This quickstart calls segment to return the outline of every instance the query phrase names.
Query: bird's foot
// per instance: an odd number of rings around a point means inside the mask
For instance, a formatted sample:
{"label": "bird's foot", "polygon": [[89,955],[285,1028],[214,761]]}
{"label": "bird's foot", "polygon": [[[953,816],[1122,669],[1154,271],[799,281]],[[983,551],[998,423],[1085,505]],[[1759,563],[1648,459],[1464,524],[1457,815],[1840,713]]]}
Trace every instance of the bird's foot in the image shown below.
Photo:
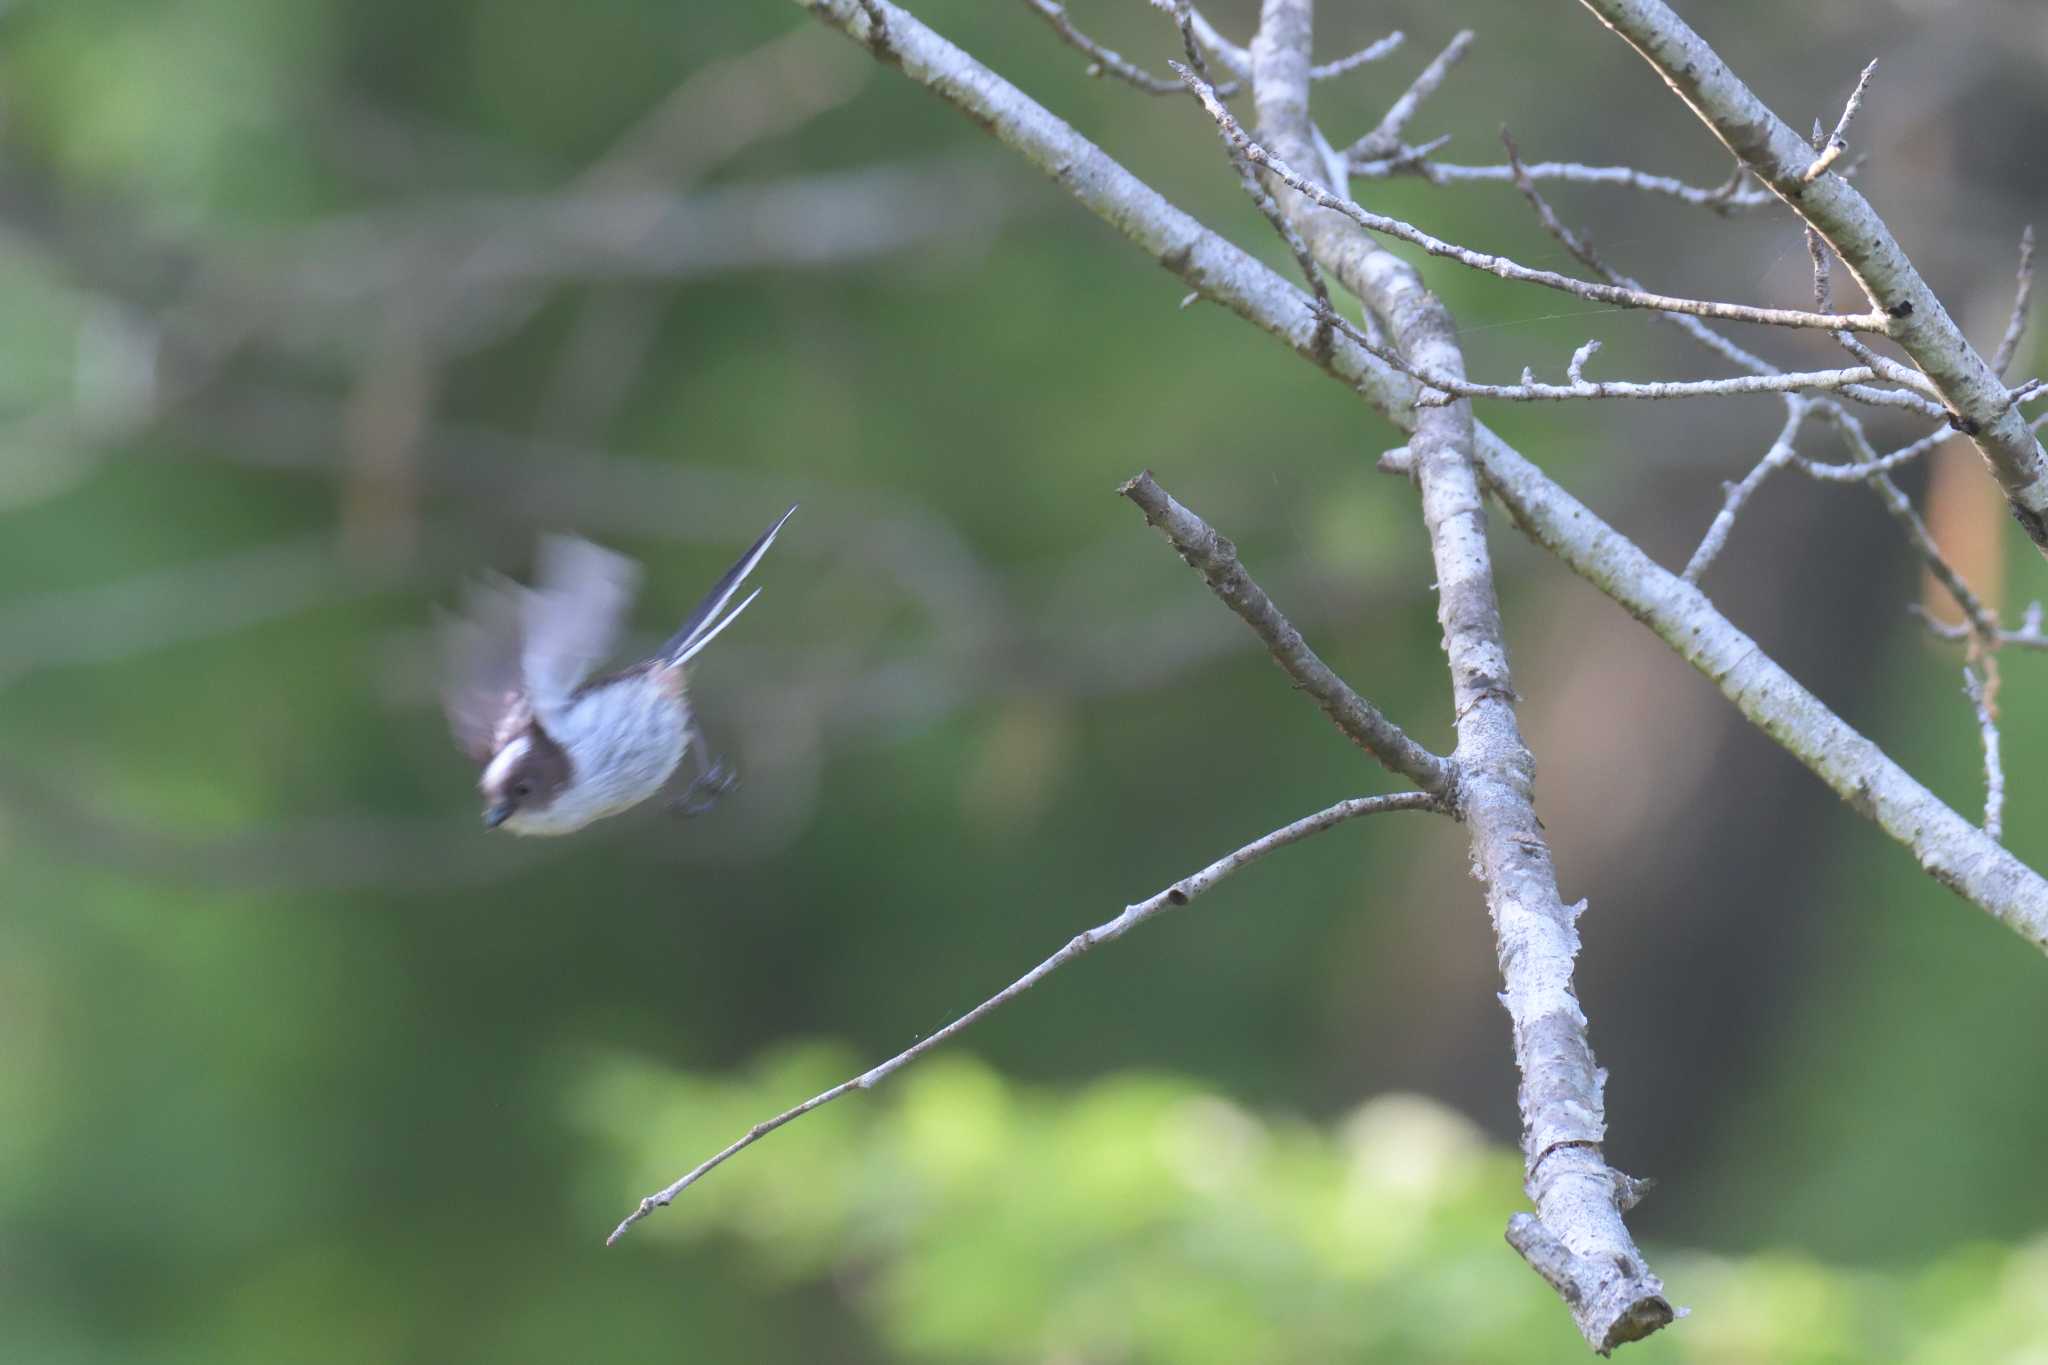
{"label": "bird's foot", "polygon": [[676,815],[686,818],[701,815],[713,809],[721,798],[736,787],[738,779],[736,771],[721,760],[714,760],[707,768],[695,777],[684,791],[668,800],[669,809]]}

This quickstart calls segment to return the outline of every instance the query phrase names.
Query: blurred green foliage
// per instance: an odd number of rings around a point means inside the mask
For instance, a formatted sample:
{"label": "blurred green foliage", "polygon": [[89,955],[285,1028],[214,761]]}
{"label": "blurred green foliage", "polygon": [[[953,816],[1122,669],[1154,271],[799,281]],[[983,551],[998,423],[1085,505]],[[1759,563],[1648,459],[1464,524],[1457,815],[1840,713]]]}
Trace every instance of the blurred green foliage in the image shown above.
{"label": "blurred green foliage", "polygon": [[[1111,1076],[1070,1094],[1018,1085],[957,1055],[928,1062],[872,1097],[856,1093],[766,1138],[627,1232],[627,1238],[690,1247],[700,1256],[732,1254],[780,1284],[817,1286],[855,1311],[889,1358],[907,1361],[1372,1362],[1578,1361],[1585,1349],[1550,1295],[1503,1242],[1501,1211],[1516,1204],[1521,1162],[1446,1108],[1414,1095],[1383,1095],[1329,1126],[1249,1112],[1181,1079]],[[2021,1246],[1965,1245],[1909,1273],[1846,1269],[1786,1250],[1733,1259],[1658,1247],[1653,1253],[1693,1317],[1630,1352],[1630,1359],[1721,1365],[1766,1360],[1792,1365],[2014,1359],[2048,1334],[2048,1241]],[[823,1089],[857,1068],[841,1048],[777,1052],[732,1077],[672,1073],[637,1059],[580,1056],[565,1064],[564,1104],[593,1138],[592,1187],[655,1187],[797,1096]]]}

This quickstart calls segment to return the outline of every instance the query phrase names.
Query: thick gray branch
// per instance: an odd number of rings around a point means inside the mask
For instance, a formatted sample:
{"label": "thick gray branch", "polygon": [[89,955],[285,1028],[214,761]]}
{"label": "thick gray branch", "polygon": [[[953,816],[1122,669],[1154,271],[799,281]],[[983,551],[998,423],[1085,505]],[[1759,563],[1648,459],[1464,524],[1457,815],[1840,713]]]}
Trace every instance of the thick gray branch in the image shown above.
{"label": "thick gray branch", "polygon": [[1278,665],[1314,700],[1337,727],[1391,770],[1410,779],[1425,791],[1450,799],[1457,778],[1453,763],[1421,746],[1330,669],[1240,563],[1234,544],[1169,495],[1147,470],[1117,490],[1144,511],[1147,521],[1177,549],[1184,561],[1201,573],[1213,592],[1259,636]]}
{"label": "thick gray branch", "polygon": [[1638,51],[1750,171],[1826,239],[1871,300],[1893,320],[1887,332],[1930,379],[1961,430],[1973,440],[2005,492],[2017,520],[2044,555],[2048,555],[2048,459],[1993,368],[1967,340],[1869,202],[1841,175],[1823,174],[1809,184],[1803,177],[1815,159],[1809,141],[1778,117],[1728,68],[1711,47],[1661,0],[1581,0],[1599,18]]}
{"label": "thick gray branch", "polygon": [[[1624,1225],[1623,1200],[1633,1186],[1604,1160],[1604,1073],[1597,1067],[1572,981],[1580,906],[1564,904],[1533,798],[1534,761],[1520,733],[1474,458],[1475,425],[1468,402],[1415,410],[1412,449],[1437,576],[1443,642],[1450,668],[1457,726],[1458,806],[1471,831],[1474,861],[1486,886],[1518,1068],[1526,1188],[1544,1235],[1510,1240],[1519,1250],[1540,1240],[1570,1253],[1537,1266],[1565,1300],[1588,1343],[1601,1352],[1649,1335],[1673,1320],[1673,1310]],[[1462,380],[1465,368],[1451,315],[1410,266],[1377,244],[1350,214],[1275,172],[1273,195],[1320,263],[1385,321],[1397,351],[1432,373]],[[1278,158],[1297,168],[1320,166],[1308,106],[1312,0],[1263,0],[1261,26],[1252,44],[1254,97],[1261,135]]]}
{"label": "thick gray branch", "polygon": [[[1519,526],[1665,640],[1717,684],[1744,715],[1901,843],[1931,874],[2034,943],[2048,950],[2048,883],[1957,815],[1797,683],[1696,590],[1683,584],[1481,424],[1477,458],[1489,487],[1513,487]],[[1236,313],[1357,393],[1405,431],[1415,425],[1414,382],[1379,361],[1352,339],[1323,327],[1311,299],[1274,270],[1201,225],[1024,93],[904,12],[894,9],[893,62],[902,70],[1061,184],[1079,202],[1195,291]],[[817,16],[858,41],[867,30],[855,0],[797,0]],[[1857,763],[1869,763],[1872,801],[1862,800]]]}
{"label": "thick gray branch", "polygon": [[1913,854],[1923,870],[2042,949],[2048,951],[2048,882],[1917,782],[1877,746],[1843,721],[1773,661],[1758,644],[1717,612],[1703,593],[1664,569],[1482,425],[1478,453],[1486,482],[1523,531],[1640,620],[1718,687],[1744,715]]}
{"label": "thick gray branch", "polygon": [[[1703,594],[1665,570],[1482,425],[1476,429],[1479,470],[1524,531],[1636,616],[1720,687],[1741,712],[1909,850],[1929,873],[2040,947],[2048,949],[2048,884],[1920,785],[1801,686],[1714,608]],[[876,0],[889,14],[888,60],[1050,176],[1088,208],[1197,293],[1237,313],[1356,392],[1404,430],[1416,427],[1415,385],[1345,334],[1326,327],[1308,296],[1239,248],[1208,231],[1019,90],[885,0]],[[1543,1223],[1528,1219],[1509,1228],[1518,1248],[1554,1283],[1575,1284],[1582,1250],[1558,1239]],[[859,41],[867,38],[867,22],[855,0],[800,0],[818,16]],[[1594,1202],[1610,1197],[1590,1182],[1584,1192]]]}

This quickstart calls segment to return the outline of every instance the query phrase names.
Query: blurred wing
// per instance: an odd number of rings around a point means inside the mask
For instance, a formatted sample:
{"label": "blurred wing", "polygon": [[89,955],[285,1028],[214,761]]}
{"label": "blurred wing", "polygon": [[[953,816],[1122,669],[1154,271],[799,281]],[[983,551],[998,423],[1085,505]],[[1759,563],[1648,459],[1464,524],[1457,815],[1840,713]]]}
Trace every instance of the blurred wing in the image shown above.
{"label": "blurred wing", "polygon": [[521,590],[504,580],[495,579],[474,586],[466,593],[462,616],[442,618],[438,626],[444,655],[443,705],[458,746],[478,763],[488,762],[499,746],[512,714],[525,712],[520,657],[520,628]]}
{"label": "blurred wing", "polygon": [[542,542],[537,586],[525,594],[522,613],[523,641],[519,664],[526,689],[536,710],[544,714],[567,703],[577,686],[611,653],[638,584],[639,571],[633,561],[578,538],[550,537]]}

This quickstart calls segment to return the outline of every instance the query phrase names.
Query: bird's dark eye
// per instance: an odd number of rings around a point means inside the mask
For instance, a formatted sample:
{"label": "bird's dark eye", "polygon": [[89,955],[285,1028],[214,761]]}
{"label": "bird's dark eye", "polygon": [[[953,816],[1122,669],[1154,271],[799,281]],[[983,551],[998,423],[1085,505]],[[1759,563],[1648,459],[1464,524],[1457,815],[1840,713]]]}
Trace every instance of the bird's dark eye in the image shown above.
{"label": "bird's dark eye", "polygon": [[531,794],[531,785],[525,781],[515,783],[511,789],[511,794],[514,798],[523,800]]}

